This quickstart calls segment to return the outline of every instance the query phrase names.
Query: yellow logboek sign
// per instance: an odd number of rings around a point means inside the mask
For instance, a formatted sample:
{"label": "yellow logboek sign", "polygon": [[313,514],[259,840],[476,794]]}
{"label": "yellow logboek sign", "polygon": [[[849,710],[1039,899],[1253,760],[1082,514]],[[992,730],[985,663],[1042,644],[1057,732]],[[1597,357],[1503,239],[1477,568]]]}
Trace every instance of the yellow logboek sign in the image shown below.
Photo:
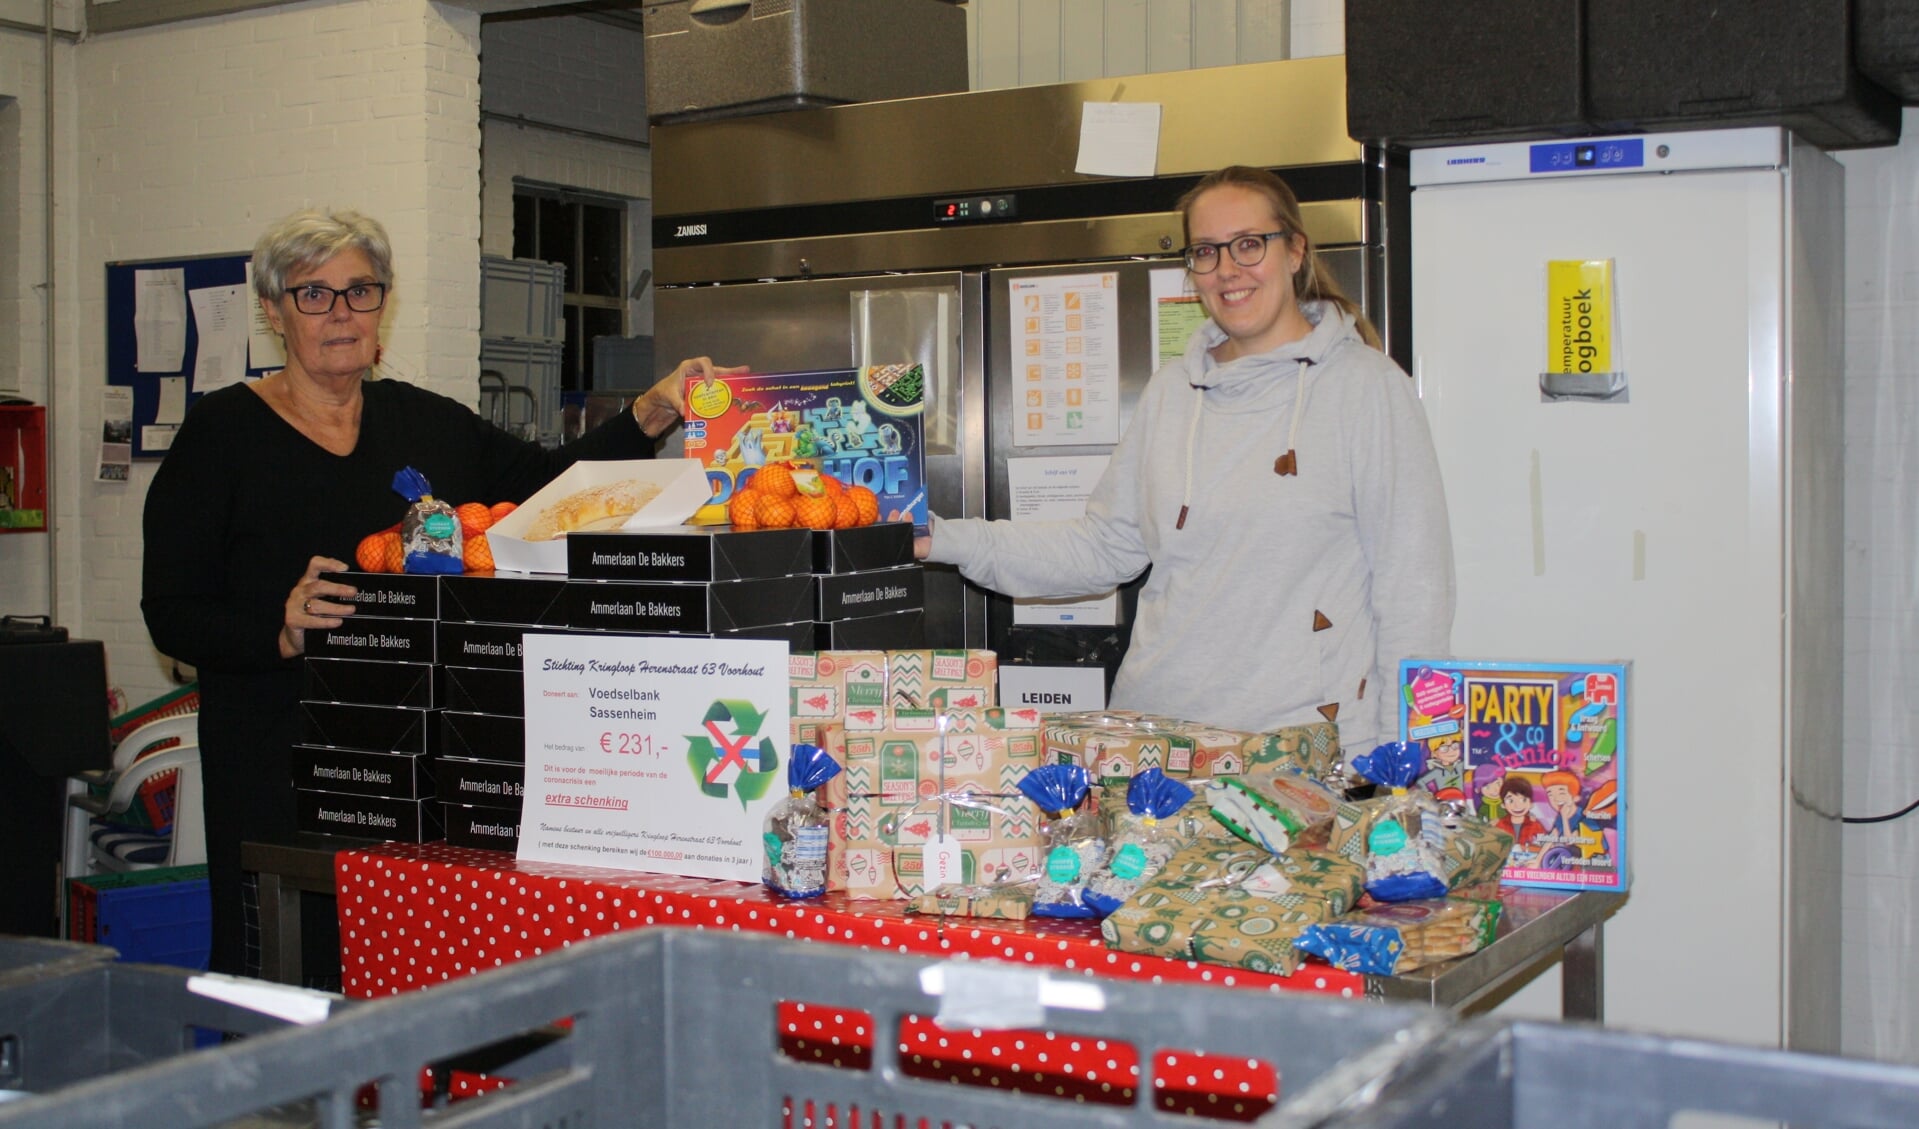
{"label": "yellow logboek sign", "polygon": [[1548,286],[1546,371],[1550,373],[1614,373],[1613,344],[1613,260],[1607,259],[1592,260],[1557,260],[1547,263]]}

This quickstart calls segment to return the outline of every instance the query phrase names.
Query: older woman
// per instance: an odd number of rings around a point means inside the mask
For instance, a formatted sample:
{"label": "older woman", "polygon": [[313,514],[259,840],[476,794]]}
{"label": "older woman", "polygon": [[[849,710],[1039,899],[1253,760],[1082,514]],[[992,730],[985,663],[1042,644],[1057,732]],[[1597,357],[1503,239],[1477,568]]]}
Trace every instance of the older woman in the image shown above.
{"label": "older woman", "polygon": [[[338,626],[351,611],[351,587],[319,580],[321,573],[346,570],[359,539],[399,520],[407,504],[391,487],[395,472],[410,465],[425,474],[438,496],[457,501],[521,501],[577,459],[650,458],[656,437],[678,423],[685,376],[732,372],[701,358],[686,361],[623,412],[572,444],[553,451],[507,434],[456,401],[399,381],[371,379],[382,316],[394,284],[390,243],[381,224],[356,213],[304,211],[272,225],[253,249],[253,285],[270,324],[285,339],[286,367],[257,381],[208,394],[190,411],[152,483],[146,502],[143,611],[155,647],[198,668],[201,681],[200,735],[214,928],[213,970],[240,973],[258,969],[248,958],[239,850],[242,841],[282,837],[295,830],[289,749],[300,737],[301,663],[307,629]],[[324,920],[313,942],[328,943]]]}

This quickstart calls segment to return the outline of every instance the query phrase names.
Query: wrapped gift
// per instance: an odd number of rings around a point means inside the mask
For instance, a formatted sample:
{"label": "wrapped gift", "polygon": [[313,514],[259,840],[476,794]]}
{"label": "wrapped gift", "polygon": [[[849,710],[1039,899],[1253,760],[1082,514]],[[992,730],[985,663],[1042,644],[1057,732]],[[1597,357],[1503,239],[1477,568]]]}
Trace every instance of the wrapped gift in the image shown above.
{"label": "wrapped gift", "polygon": [[1146,884],[1102,922],[1102,933],[1110,947],[1178,959],[1198,960],[1289,976],[1299,963],[1293,941],[1307,926],[1331,920],[1356,905],[1365,870],[1347,858],[1322,851],[1296,849],[1277,856],[1242,842],[1236,845],[1200,844],[1178,853],[1153,881]]}
{"label": "wrapped gift", "polygon": [[1030,915],[1033,903],[1033,888],[1023,885],[977,885],[947,884],[917,896],[908,912],[929,915],[975,917],[1008,920],[1024,920]]}
{"label": "wrapped gift", "polygon": [[884,729],[895,711],[906,709],[975,709],[997,705],[997,655],[985,650],[878,650],[872,651],[825,651],[814,654],[796,653],[789,656],[790,714],[794,741],[816,744],[819,726],[836,721],[851,731]]}
{"label": "wrapped gift", "polygon": [[1039,870],[1043,854],[1037,813],[1022,796],[987,794],[969,785],[907,805],[895,805],[876,795],[852,795],[835,823],[835,841],[829,845],[828,887],[860,900],[914,899],[924,893],[929,847],[943,837],[957,846],[957,881],[965,885],[995,884],[1029,878]]}
{"label": "wrapped gift", "polygon": [[1316,778],[1323,778],[1340,759],[1341,754],[1336,725],[1328,722],[1317,722],[1248,736],[1242,745],[1242,759],[1248,772],[1261,768],[1289,768]]}
{"label": "wrapped gift", "polygon": [[1370,975],[1393,975],[1474,953],[1493,943],[1502,906],[1496,901],[1449,898],[1382,905],[1352,913],[1331,922],[1307,927],[1295,941],[1295,948],[1317,956],[1342,969]]}
{"label": "wrapped gift", "polygon": [[1123,711],[1053,713],[1045,716],[1046,758],[1051,763],[1080,763],[1100,785],[1122,785],[1139,771],[1155,767],[1173,777],[1233,775],[1243,770],[1242,749],[1250,735],[1185,721]]}

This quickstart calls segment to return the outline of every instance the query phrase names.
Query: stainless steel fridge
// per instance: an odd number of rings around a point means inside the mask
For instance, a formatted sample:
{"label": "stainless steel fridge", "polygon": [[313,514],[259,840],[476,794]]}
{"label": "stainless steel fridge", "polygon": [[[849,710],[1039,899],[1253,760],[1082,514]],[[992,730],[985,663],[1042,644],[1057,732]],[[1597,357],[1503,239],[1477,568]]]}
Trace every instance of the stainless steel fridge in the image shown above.
{"label": "stainless steel fridge", "polygon": [[[1232,163],[1275,169],[1300,195],[1305,223],[1343,283],[1381,328],[1389,350],[1406,363],[1409,278],[1398,250],[1408,194],[1404,164],[1364,148],[1346,136],[1344,59],[1329,57],[919,98],[654,128],[656,354],[664,360],[702,354],[769,373],[917,361],[927,371],[926,455],[929,510],[943,517],[1009,517],[1028,510],[1021,492],[1038,460],[1063,460],[1090,477],[1125,425],[1162,352],[1178,353],[1187,330],[1157,313],[1184,285],[1176,254],[1184,240],[1174,201],[1208,171]],[[950,570],[929,569],[926,620],[930,646],[991,646],[1007,664],[1098,665],[1110,679],[1127,644],[1132,592],[1082,608],[1025,608],[967,585]],[[1013,351],[1037,349],[1024,303],[1051,300],[1080,284],[1101,305],[1103,390],[1076,432],[1065,410],[1040,419],[1038,372]],[[1084,106],[1117,102],[1155,104],[1160,115],[1155,174],[1117,179],[1076,173]]]}

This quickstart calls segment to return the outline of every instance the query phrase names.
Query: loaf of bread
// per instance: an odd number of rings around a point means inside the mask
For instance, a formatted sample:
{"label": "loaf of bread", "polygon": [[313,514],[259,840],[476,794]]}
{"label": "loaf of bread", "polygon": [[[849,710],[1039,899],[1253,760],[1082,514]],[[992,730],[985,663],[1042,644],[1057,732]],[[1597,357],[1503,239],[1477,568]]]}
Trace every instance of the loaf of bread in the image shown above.
{"label": "loaf of bread", "polygon": [[660,491],[660,485],[629,479],[583,489],[560,499],[542,509],[529,526],[524,539],[531,541],[548,541],[572,532],[597,528],[615,528],[654,499]]}

